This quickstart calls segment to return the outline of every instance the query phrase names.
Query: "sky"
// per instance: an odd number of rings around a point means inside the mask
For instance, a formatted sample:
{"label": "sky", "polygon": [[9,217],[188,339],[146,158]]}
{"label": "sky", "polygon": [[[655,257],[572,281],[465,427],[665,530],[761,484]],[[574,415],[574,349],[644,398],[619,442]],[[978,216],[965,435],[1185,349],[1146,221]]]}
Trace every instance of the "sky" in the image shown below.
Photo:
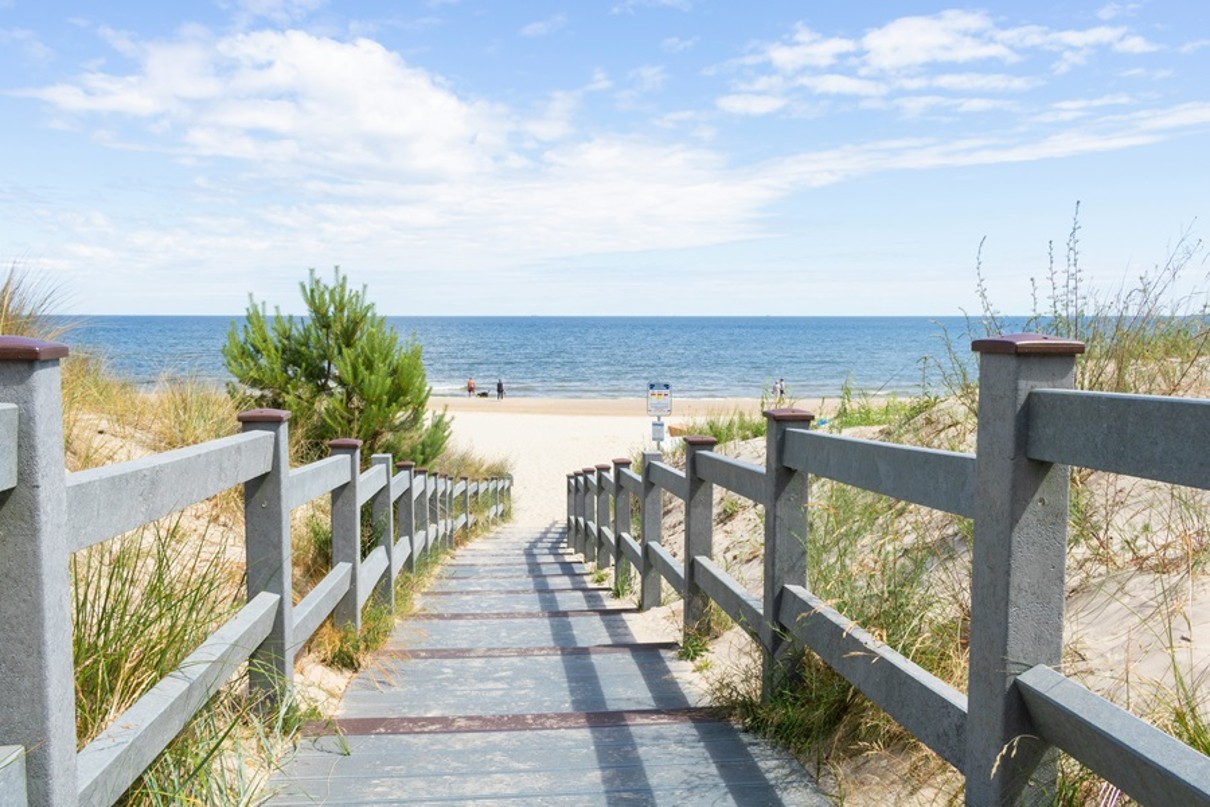
{"label": "sky", "polygon": [[[1109,289],[1163,263],[1183,238],[1202,235],[1210,201],[1210,4],[1203,0],[985,3],[633,0],[559,2],[238,0],[112,3],[0,0],[0,260],[57,284],[67,312],[87,314],[238,314],[251,299],[295,313],[308,268],[328,277],[337,265],[389,315],[951,315],[978,310],[976,262],[994,306],[1012,314],[1032,311],[1031,277],[1045,285],[1051,244],[1061,266],[1078,202],[1078,260],[1090,287]],[[1181,283],[1200,288],[1210,267],[1201,254],[1188,265]]]}

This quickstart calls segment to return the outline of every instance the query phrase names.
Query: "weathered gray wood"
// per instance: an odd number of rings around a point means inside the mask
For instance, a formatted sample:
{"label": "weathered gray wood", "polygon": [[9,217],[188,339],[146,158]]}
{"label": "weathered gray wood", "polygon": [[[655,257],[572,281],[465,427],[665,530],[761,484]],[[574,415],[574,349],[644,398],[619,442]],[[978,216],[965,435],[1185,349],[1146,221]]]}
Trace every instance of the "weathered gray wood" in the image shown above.
{"label": "weathered gray wood", "polygon": [[411,494],[411,474],[405,470],[401,470],[392,477],[392,494],[397,501],[402,499],[405,494]]}
{"label": "weathered gray wood", "polygon": [[[641,480],[642,484],[640,499],[641,540],[644,547],[660,544],[662,539],[662,492],[651,476],[651,470],[661,456],[658,452],[644,452],[642,456],[643,463]],[[642,611],[661,605],[661,572],[655,567],[653,558],[645,550],[639,570],[640,578],[639,605]]]}
{"label": "weathered gray wood", "polygon": [[288,494],[289,507],[292,510],[321,496],[327,495],[333,490],[349,481],[350,468],[346,459],[332,456],[289,471]]}
{"label": "weathered gray wood", "polygon": [[615,579],[620,581],[625,572],[623,565],[626,561],[623,542],[622,538],[628,534],[632,528],[631,523],[632,495],[624,489],[622,482],[622,474],[627,471],[630,464],[630,459],[616,459],[612,462],[614,466],[612,493],[614,497],[613,532],[616,536],[613,547],[613,562],[616,570]]}
{"label": "weathered gray wood", "polygon": [[0,612],[4,625],[0,633],[0,719],[4,742],[27,748],[26,767],[29,803],[37,807],[72,803],[76,794],[75,752],[76,748],[69,568],[70,542],[67,525],[59,358],[68,355],[66,346],[2,335],[0,348],[29,347],[28,359],[0,358],[0,401],[17,405],[21,414],[18,421],[19,470],[17,486],[0,496]]}
{"label": "weathered gray wood", "polygon": [[246,590],[249,603],[263,591],[278,596],[277,609],[270,634],[251,656],[248,673],[250,690],[278,702],[287,697],[293,685],[295,645],[291,636],[294,621],[293,610],[290,509],[287,496],[289,464],[289,411],[262,409],[241,413],[238,417],[245,432],[254,431],[271,435],[274,441],[270,472],[246,482],[244,489]]}
{"label": "weathered gray wood", "polygon": [[0,746],[0,807],[28,807],[25,757],[24,748],[20,746]]}
{"label": "weathered gray wood", "polygon": [[379,549],[383,550],[386,560],[385,583],[376,587],[378,603],[393,613],[395,609],[395,588],[393,584],[400,569],[401,560],[395,557],[395,506],[394,477],[391,472],[393,467],[393,459],[391,454],[379,454],[371,455],[371,469],[380,468],[385,483],[371,499],[371,520],[377,539]]}
{"label": "weathered gray wood", "polygon": [[711,452],[703,452],[698,458],[698,473],[700,477],[758,504],[764,505],[767,494],[765,478],[765,469],[750,463]]}
{"label": "weathered gray wood", "polygon": [[452,521],[451,531],[455,533],[459,531],[467,522],[467,518],[465,514],[460,514]]}
{"label": "weathered gray wood", "polygon": [[908,446],[801,430],[791,428],[786,437],[785,464],[790,467],[895,498],[966,517],[974,517],[975,467],[974,455]]}
{"label": "weathered gray wood", "polygon": [[694,559],[700,557],[711,558],[713,553],[713,485],[698,474],[697,469],[698,459],[712,449],[717,442],[714,438],[706,436],[686,436],[684,440],[685,454],[686,502],[684,512],[684,544],[683,631],[684,641],[702,633],[708,612],[709,598],[698,584]]}
{"label": "weathered gray wood", "polygon": [[412,570],[413,555],[411,541],[410,537],[403,535],[395,542],[394,555],[404,569]]}
{"label": "weathered gray wood", "polygon": [[365,602],[362,593],[364,587],[361,578],[361,529],[359,485],[360,481],[360,451],[361,441],[352,439],[340,439],[329,442],[330,451],[349,465],[349,481],[332,491],[330,521],[332,540],[332,562],[334,567],[345,562],[350,565],[351,576],[348,590],[333,611],[334,626],[339,630],[350,629],[356,634],[360,634],[362,623],[361,605]]}
{"label": "weathered gray wood", "polygon": [[77,551],[171,514],[270,471],[274,441],[272,435],[257,432],[240,434],[139,459],[74,473],[67,475],[67,523],[72,551]]}
{"label": "weathered gray wood", "polygon": [[776,689],[788,680],[793,681],[801,665],[801,657],[787,637],[778,620],[782,596],[787,585],[806,586],[809,536],[807,514],[809,490],[807,475],[786,464],[786,454],[792,428],[809,429],[813,414],[804,410],[787,408],[766,410],[766,457],[765,480],[768,488],[764,516],[764,547],[761,604],[764,619],[759,626],[762,665],[761,696],[764,703],[769,703]]}
{"label": "weathered gray wood", "polygon": [[614,532],[607,526],[601,526],[598,531],[599,541],[601,548],[598,557],[598,568],[606,568],[609,564],[607,560],[602,564],[601,559],[612,559],[616,549]]}
{"label": "weathered gray wood", "polygon": [[608,471],[609,465],[597,465],[596,470],[597,497],[596,504],[596,521],[598,528],[595,534],[597,542],[595,550],[595,558],[596,568],[601,569],[608,568],[612,562],[614,553],[612,542],[606,545],[605,534],[613,522],[610,505],[613,491],[613,483]]}
{"label": "weathered gray wood", "polygon": [[458,498],[468,491],[468,487],[467,482],[463,480],[458,480],[454,485],[452,491],[453,498]]}
{"label": "weathered gray wood", "polygon": [[332,613],[336,605],[349,589],[352,572],[350,565],[345,562],[333,567],[325,576],[294,608],[295,619],[293,633],[296,649],[306,643],[320,626]]}
{"label": "weathered gray wood", "polygon": [[746,590],[734,579],[709,558],[697,557],[694,561],[697,580],[703,591],[733,620],[750,633],[756,634],[763,621],[763,613],[760,599]]}
{"label": "weathered gray wood", "polygon": [[1032,459],[1085,467],[1200,488],[1210,488],[1210,453],[1204,449],[1210,441],[1210,400],[1092,392],[1038,389],[1032,392],[1028,402],[1029,429],[1027,451]]}
{"label": "weathered gray wood", "polygon": [[642,478],[631,470],[623,468],[619,474],[619,479],[624,490],[637,497],[642,497]]}
{"label": "weathered gray wood", "polygon": [[980,351],[976,489],[971,586],[970,666],[967,691],[969,703],[964,771],[968,804],[1046,801],[1054,797],[1057,778],[1057,754],[1035,734],[1025,704],[1013,682],[1016,676],[1037,664],[1061,665],[1064,617],[1068,475],[1067,467],[1033,460],[1027,456],[1028,400],[1034,389],[1073,387],[1076,353],[1083,350],[1082,344],[1051,339],[1050,349],[1066,351],[1036,354],[1011,337],[975,341],[973,348]]}
{"label": "weathered gray wood", "polygon": [[79,804],[86,807],[112,804],[180,732],[196,712],[250,655],[251,650],[262,642],[271,629],[277,609],[277,595],[266,593],[260,594],[183,661],[181,665],[115,719],[111,726],[79,752],[76,763],[79,777]]}
{"label": "weathered gray wood", "polygon": [[670,584],[677,593],[683,595],[685,586],[683,569],[679,561],[671,555],[667,549],[659,544],[650,544],[644,543],[646,557],[655,572]]}
{"label": "weathered gray wood", "polygon": [[384,546],[377,546],[361,563],[361,585],[359,595],[359,607],[364,607],[372,595],[375,589],[381,585],[390,585],[390,578],[383,579],[389,569],[389,561]]}
{"label": "weathered gray wood", "polygon": [[661,462],[655,461],[648,464],[650,465],[649,478],[656,485],[682,500],[687,498],[687,488],[685,474]]}
{"label": "weathered gray wood", "polygon": [[[16,486],[18,478],[18,444],[19,410],[16,404],[0,403],[0,491],[6,491]],[[24,771],[23,761],[20,766]]]}
{"label": "weathered gray wood", "polygon": [[787,586],[781,600],[779,620],[786,631],[816,654],[937,754],[961,771],[965,771],[964,735],[967,712],[967,697],[938,679],[883,643],[801,587]]}
{"label": "weathered gray wood", "polygon": [[378,465],[373,465],[360,474],[358,486],[359,507],[365,504],[387,484],[388,476],[386,469]]}
{"label": "weathered gray wood", "polygon": [[639,543],[634,540],[628,533],[622,533],[619,537],[619,545],[626,558],[637,568],[642,568],[642,549]]}
{"label": "weathered gray wood", "polygon": [[1092,692],[1045,665],[1038,665],[1020,675],[1016,680],[1036,730],[1048,741],[1060,748],[1142,804],[1155,805],[1210,805],[1210,758]]}

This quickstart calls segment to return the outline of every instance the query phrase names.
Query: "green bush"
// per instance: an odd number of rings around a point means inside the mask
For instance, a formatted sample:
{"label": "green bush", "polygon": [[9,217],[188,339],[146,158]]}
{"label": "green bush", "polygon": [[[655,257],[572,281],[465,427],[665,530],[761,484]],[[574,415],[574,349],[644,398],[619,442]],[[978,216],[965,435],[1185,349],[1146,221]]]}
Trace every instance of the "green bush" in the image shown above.
{"label": "green bush", "polygon": [[428,416],[426,406],[431,392],[422,362],[422,347],[413,340],[403,341],[366,298],[366,291],[349,290],[347,278],[336,268],[332,285],[325,284],[312,269],[307,283],[299,284],[308,314],[304,317],[282,316],[277,309],[272,317],[251,298],[242,327],[233,324],[223,351],[227,367],[238,382],[232,392],[250,398],[254,405],[292,411],[291,431],[298,457],[306,461],[325,455],[327,441],[341,436],[361,439],[363,456],[385,452],[426,465],[440,455],[449,437],[450,423],[444,413]]}

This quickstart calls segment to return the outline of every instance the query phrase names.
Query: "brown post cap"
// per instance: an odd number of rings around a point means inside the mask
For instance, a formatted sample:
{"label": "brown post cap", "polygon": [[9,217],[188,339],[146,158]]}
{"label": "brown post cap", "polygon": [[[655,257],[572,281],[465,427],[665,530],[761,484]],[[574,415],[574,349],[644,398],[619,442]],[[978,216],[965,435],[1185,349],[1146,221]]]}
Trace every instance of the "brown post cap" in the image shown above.
{"label": "brown post cap", "polygon": [[595,474],[596,468],[594,467],[587,467],[583,469],[583,473],[588,474]]}
{"label": "brown post cap", "polygon": [[282,423],[290,421],[292,412],[285,410],[266,408],[259,408],[242,412],[237,415],[237,421],[243,423]]}
{"label": "brown post cap", "polygon": [[613,465],[620,467],[629,467],[632,465],[632,461],[627,458],[619,458],[613,460]]}
{"label": "brown post cap", "polygon": [[69,353],[69,348],[64,344],[20,336],[0,336],[0,361],[44,361],[65,358]]}
{"label": "brown post cap", "polygon": [[711,436],[701,435],[690,435],[683,438],[685,444],[694,448],[709,448],[717,445],[717,440]]}
{"label": "brown post cap", "polygon": [[767,409],[763,413],[766,418],[775,422],[811,422],[816,416],[809,411],[795,408]]}
{"label": "brown post cap", "polygon": [[608,471],[612,469],[612,465],[604,463],[603,464],[599,464],[595,466],[595,470],[600,471]]}
{"label": "brown post cap", "polygon": [[461,479],[463,482],[469,481],[470,477],[468,476],[462,476]]}
{"label": "brown post cap", "polygon": [[427,469],[424,467],[418,467],[416,468],[415,469],[415,473],[418,474],[427,474]]}
{"label": "brown post cap", "polygon": [[396,462],[396,467],[399,469],[411,469],[415,467],[415,463],[413,461],[405,460],[401,460]]}
{"label": "brown post cap", "polygon": [[566,475],[568,479],[573,479],[577,474],[574,472],[570,472]]}
{"label": "brown post cap", "polygon": [[336,450],[360,449],[363,441],[353,438],[338,438],[329,441],[327,446],[331,449]]}
{"label": "brown post cap", "polygon": [[979,353],[1021,355],[1056,355],[1075,356],[1085,352],[1087,346],[1082,342],[1046,334],[1016,333],[974,340],[971,345],[971,351]]}

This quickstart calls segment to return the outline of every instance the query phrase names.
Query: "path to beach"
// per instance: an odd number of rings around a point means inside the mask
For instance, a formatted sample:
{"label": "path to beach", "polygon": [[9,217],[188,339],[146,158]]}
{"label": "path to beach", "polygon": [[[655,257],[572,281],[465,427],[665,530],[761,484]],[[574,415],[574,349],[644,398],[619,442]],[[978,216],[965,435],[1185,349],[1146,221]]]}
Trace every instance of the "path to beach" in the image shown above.
{"label": "path to beach", "polygon": [[[566,517],[566,473],[617,458],[630,457],[643,446],[650,446],[651,426],[644,399],[574,399],[510,398],[500,401],[493,398],[432,398],[430,408],[446,408],[454,418],[453,447],[469,449],[487,459],[509,458],[514,476],[514,518],[518,524],[543,526]],[[669,423],[678,424],[690,418],[737,411],[757,412],[760,401],[753,399],[676,400]]]}

